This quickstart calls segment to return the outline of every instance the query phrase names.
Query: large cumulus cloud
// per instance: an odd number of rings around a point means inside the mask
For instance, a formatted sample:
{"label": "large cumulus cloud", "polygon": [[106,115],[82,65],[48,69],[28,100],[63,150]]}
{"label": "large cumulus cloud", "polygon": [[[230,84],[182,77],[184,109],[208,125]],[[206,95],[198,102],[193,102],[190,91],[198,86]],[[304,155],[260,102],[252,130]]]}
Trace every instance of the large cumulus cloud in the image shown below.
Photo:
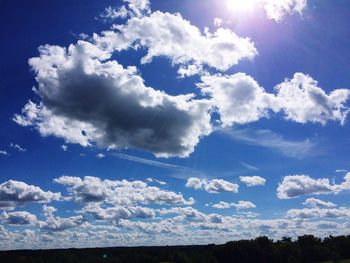
{"label": "large cumulus cloud", "polygon": [[170,96],[163,92],[146,86],[134,67],[125,68],[115,61],[101,62],[99,58],[106,54],[87,42],[81,41],[75,46],[71,46],[67,49],[54,46],[44,46],[40,48],[41,56],[30,60],[30,64],[37,74],[38,92],[42,100],[41,104],[28,103],[23,111],[23,116],[15,115],[16,122],[22,125],[33,125],[44,135],[53,135],[64,138],[69,143],[79,143],[84,146],[95,144],[101,147],[113,147],[118,148],[131,147],[143,149],[152,152],[158,156],[186,156],[193,151],[201,136],[211,133],[209,106],[208,100],[194,100],[191,95]]}

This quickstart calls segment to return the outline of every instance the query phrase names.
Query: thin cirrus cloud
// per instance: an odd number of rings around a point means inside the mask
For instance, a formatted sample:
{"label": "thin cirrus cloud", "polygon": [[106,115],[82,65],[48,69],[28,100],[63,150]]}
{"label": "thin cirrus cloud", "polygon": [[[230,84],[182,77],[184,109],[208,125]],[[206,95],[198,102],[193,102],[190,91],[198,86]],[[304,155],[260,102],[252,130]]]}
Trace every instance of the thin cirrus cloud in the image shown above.
{"label": "thin cirrus cloud", "polygon": [[202,171],[192,168],[184,166],[172,164],[165,162],[158,161],[145,158],[143,158],[131,155],[122,153],[114,153],[110,154],[118,158],[129,161],[157,167],[170,170],[174,172],[171,175],[171,177],[182,179],[187,179],[191,176],[203,176],[204,174]]}
{"label": "thin cirrus cloud", "polygon": [[266,130],[242,129],[227,128],[219,131],[219,133],[224,135],[231,139],[240,143],[262,147],[271,149],[279,152],[286,156],[299,159],[300,158],[305,158],[309,156],[313,156],[318,153],[315,152],[317,145],[317,141],[309,139],[299,141],[286,139],[281,135],[270,130],[264,129]]}

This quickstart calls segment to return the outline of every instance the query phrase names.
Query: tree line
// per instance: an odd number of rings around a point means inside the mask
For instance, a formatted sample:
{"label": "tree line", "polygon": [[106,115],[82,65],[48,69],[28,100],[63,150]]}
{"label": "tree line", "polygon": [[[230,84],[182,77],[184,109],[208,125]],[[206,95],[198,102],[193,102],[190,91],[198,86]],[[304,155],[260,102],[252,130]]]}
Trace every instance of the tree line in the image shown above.
{"label": "tree line", "polygon": [[98,263],[102,262],[109,263],[138,263],[143,262],[156,263],[193,263],[197,262],[204,263],[238,262],[251,263],[255,262],[264,263],[316,263],[325,261],[336,262],[342,262],[339,260],[350,258],[350,235],[346,236],[339,236],[335,237],[331,236],[322,239],[311,235],[305,235],[293,240],[287,236],[278,241],[274,241],[265,236],[250,240],[231,241],[222,245],[218,245],[174,246],[152,247],[124,247],[106,248],[74,249],[30,250],[0,251],[0,262],[13,263],[59,263]]}

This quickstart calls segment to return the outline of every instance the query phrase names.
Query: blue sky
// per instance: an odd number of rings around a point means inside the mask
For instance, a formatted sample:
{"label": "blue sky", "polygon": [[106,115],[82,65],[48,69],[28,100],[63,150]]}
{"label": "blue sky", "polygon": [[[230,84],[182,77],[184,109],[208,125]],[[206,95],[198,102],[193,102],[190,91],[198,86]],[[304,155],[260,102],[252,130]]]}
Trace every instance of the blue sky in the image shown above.
{"label": "blue sky", "polygon": [[217,1],[212,0],[150,1],[146,0],[90,1],[38,1],[29,4],[22,1],[0,2],[1,47],[0,112],[0,235],[3,241],[0,249],[191,244],[221,243],[231,240],[266,235],[274,239],[305,234],[323,236],[349,233],[350,228],[348,195],[350,188],[350,144],[348,119],[350,92],[349,16],[350,8],[348,1],[283,0]]}

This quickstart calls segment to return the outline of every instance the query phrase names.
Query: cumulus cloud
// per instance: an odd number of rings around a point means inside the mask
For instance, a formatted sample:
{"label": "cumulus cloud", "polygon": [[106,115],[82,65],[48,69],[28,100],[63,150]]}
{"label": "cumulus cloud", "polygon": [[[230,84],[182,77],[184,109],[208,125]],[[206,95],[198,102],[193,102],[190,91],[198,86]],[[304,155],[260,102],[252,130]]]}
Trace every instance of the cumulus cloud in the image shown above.
{"label": "cumulus cloud", "polygon": [[122,0],[127,4],[125,5],[120,6],[122,7],[114,8],[110,6],[106,8],[105,8],[104,12],[100,14],[100,18],[101,17],[103,21],[112,21],[118,18],[124,19],[128,17],[142,17],[142,16],[150,13],[151,12],[150,5],[150,1],[148,0]]}
{"label": "cumulus cloud", "polygon": [[303,204],[307,206],[314,207],[336,207],[337,205],[331,202],[329,202],[314,198],[308,198],[308,200],[307,198]]}
{"label": "cumulus cloud", "polygon": [[96,177],[87,176],[82,179],[78,177],[63,176],[54,180],[55,182],[66,186],[70,194],[74,201],[83,203],[98,202],[105,202],[113,204],[123,205],[146,204],[151,204],[180,205],[191,204],[195,201],[191,198],[185,200],[181,193],[177,193],[170,191],[163,190],[154,186],[148,186],[146,182],[140,181],[114,180],[116,181],[108,180],[102,180]]}
{"label": "cumulus cloud", "polygon": [[74,228],[80,226],[86,222],[86,220],[83,216],[79,215],[80,216],[74,216],[66,218],[57,217],[53,217],[49,219],[45,222],[41,222],[40,228],[43,230],[50,231],[62,231]]}
{"label": "cumulus cloud", "polygon": [[126,49],[134,45],[145,47],[148,51],[145,57],[142,58],[141,63],[150,63],[154,57],[163,56],[168,58],[175,64],[185,67],[189,65],[205,65],[223,71],[238,63],[242,59],[252,59],[257,53],[254,44],[247,38],[240,37],[229,29],[219,28],[213,33],[207,31],[203,35],[199,29],[188,21],[182,18],[181,14],[173,14],[156,11],[149,15],[141,18],[132,18],[128,20],[126,24],[113,26],[119,32],[105,31],[102,36],[95,36],[95,40],[98,45],[105,45],[111,50],[119,50]]}
{"label": "cumulus cloud", "polygon": [[285,176],[282,181],[279,185],[277,189],[277,197],[281,199],[287,199],[294,198],[298,197],[302,195],[319,194],[325,194],[338,193],[342,191],[350,189],[350,173],[347,173],[344,178],[344,181],[340,184],[332,184],[328,178],[314,179],[307,175],[293,175]]}
{"label": "cumulus cloud", "polygon": [[[248,6],[243,11],[252,11],[257,8],[262,8],[265,12],[268,19],[276,20],[276,22],[280,22],[286,15],[291,15],[296,13],[302,15],[303,11],[307,8],[307,0],[246,0]],[[239,9],[240,5],[237,1],[231,0],[233,1],[227,1],[229,9],[234,12],[237,10],[242,11],[240,7]]]}
{"label": "cumulus cloud", "polygon": [[285,15],[290,14],[297,13],[302,14],[303,10],[307,7],[307,0],[262,0],[262,2],[268,18],[272,19],[278,22],[282,20],[282,19]]}
{"label": "cumulus cloud", "polygon": [[197,177],[192,177],[187,180],[185,187],[192,188],[196,190],[203,189],[208,192],[211,193],[230,192],[237,193],[238,191],[239,186],[237,184],[229,182],[225,180],[221,179],[211,179],[211,180],[196,178]]}
{"label": "cumulus cloud", "polygon": [[121,219],[121,220],[115,222],[115,226],[119,228],[135,231],[136,230],[140,231],[149,235],[164,234],[174,233],[178,233],[183,230],[181,226],[175,224],[173,220],[170,219],[166,220],[162,220],[158,222],[151,222],[133,221]]}
{"label": "cumulus cloud", "polygon": [[258,176],[241,176],[239,177],[241,182],[245,183],[248,187],[255,186],[265,185],[266,181],[266,179],[262,177]]}
{"label": "cumulus cloud", "polygon": [[248,209],[255,208],[256,206],[256,205],[249,201],[240,201],[237,203],[229,203],[222,201],[220,201],[220,202],[213,205],[213,208],[222,209],[227,209],[233,207],[234,207],[239,210],[242,209]]}
{"label": "cumulus cloud", "polygon": [[24,211],[17,211],[13,212],[2,212],[1,216],[0,214],[0,220],[3,222],[1,223],[12,225],[34,225],[37,223],[37,219],[36,216],[28,212]]}
{"label": "cumulus cloud", "polygon": [[203,93],[211,97],[215,106],[217,107],[223,127],[231,126],[234,124],[243,124],[256,121],[263,117],[267,117],[270,109],[278,110],[275,96],[266,92],[253,78],[243,73],[238,73],[230,76],[220,75],[206,75],[201,78],[202,82],[197,85]]}
{"label": "cumulus cloud", "polygon": [[219,74],[202,76],[202,82],[197,85],[205,95],[211,97],[214,105],[217,109],[223,127],[229,127],[235,124],[244,124],[256,121],[264,117],[269,117],[270,112],[278,113],[282,111],[285,119],[301,123],[305,123],[309,122],[325,124],[329,121],[338,121],[343,125],[350,110],[346,103],[350,96],[350,89],[337,89],[328,94],[318,86],[318,82],[308,75],[301,73],[295,73],[292,79],[287,79],[275,87],[275,93],[268,93],[250,76],[243,73],[238,73],[233,75],[225,75]]}
{"label": "cumulus cloud", "polygon": [[313,208],[295,209],[291,209],[287,211],[286,216],[290,218],[320,218],[325,217],[332,218],[345,217],[349,217],[350,215],[350,209],[342,207],[338,208],[322,208],[317,207]]}
{"label": "cumulus cloud", "polygon": [[0,184],[0,208],[12,208],[19,205],[22,205],[33,202],[36,203],[48,203],[54,200],[60,200],[62,194],[58,193],[54,193],[50,191],[44,191],[40,188],[36,186],[27,184],[19,181],[10,180]]}
{"label": "cumulus cloud", "polygon": [[38,227],[42,230],[48,231],[51,232],[56,232],[63,231],[69,229],[70,229],[83,225],[87,220],[81,215],[64,218],[59,217],[54,215],[54,213],[58,211],[55,207],[44,205],[42,208],[43,214],[45,215],[46,219],[45,221],[38,221]]}
{"label": "cumulus cloud", "polygon": [[350,89],[337,89],[328,94],[318,86],[318,82],[309,76],[302,73],[295,73],[292,79],[287,79],[282,83],[276,86],[277,98],[279,106],[285,114],[286,119],[301,123],[311,122],[324,124],[330,120],[339,121],[343,126],[350,108],[345,105],[350,96]]}
{"label": "cumulus cloud", "polygon": [[155,218],[155,212],[153,209],[139,206],[134,207],[130,206],[125,207],[123,206],[118,206],[103,208],[98,204],[91,203],[82,209],[82,213],[83,212],[87,214],[91,214],[96,220],[114,220],[125,219],[140,218],[138,219]]}
{"label": "cumulus cloud", "polygon": [[70,143],[78,143],[85,147],[96,143],[99,147],[116,148],[132,147],[150,151],[156,155],[164,157],[175,156],[187,156],[193,151],[201,136],[211,133],[210,115],[208,111],[210,106],[207,100],[194,100],[191,95],[172,96],[144,85],[143,80],[136,72],[134,67],[124,68],[115,61],[99,62],[106,54],[90,43],[80,40],[77,45],[71,45],[68,50],[55,46],[44,46],[40,48],[41,56],[30,60],[30,64],[36,72],[39,92],[42,102],[38,104],[30,102],[24,107],[22,115],[15,115],[14,120],[19,124],[25,126],[33,126],[44,136],[53,135],[63,138]]}

